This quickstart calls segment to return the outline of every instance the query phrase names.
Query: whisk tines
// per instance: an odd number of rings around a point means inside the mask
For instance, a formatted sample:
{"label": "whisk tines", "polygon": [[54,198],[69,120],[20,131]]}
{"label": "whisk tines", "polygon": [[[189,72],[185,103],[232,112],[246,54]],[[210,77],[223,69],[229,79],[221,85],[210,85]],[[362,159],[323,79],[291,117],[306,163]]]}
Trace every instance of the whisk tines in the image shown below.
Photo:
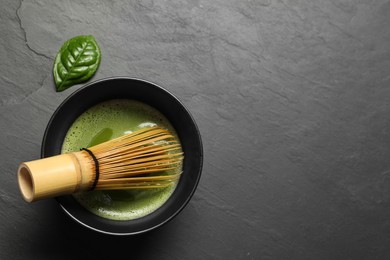
{"label": "whisk tines", "polygon": [[[96,189],[139,189],[158,188],[165,187],[170,185],[179,179],[180,174],[175,174],[155,176],[155,174],[175,169],[180,164],[183,159],[183,155],[180,145],[175,137],[166,130],[160,127],[144,128],[134,133],[125,135],[102,144],[89,148],[95,155],[99,163],[99,167],[100,173],[99,180],[96,185]],[[142,176],[144,177],[134,177],[136,176]],[[145,175],[153,175],[151,176],[144,176]]]}

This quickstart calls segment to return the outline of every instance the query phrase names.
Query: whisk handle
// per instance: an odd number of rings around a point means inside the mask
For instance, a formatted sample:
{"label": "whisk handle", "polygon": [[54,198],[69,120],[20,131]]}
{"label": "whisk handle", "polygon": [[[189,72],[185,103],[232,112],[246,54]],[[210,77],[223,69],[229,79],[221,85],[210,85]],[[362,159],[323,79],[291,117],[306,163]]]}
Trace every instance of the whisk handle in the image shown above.
{"label": "whisk handle", "polygon": [[59,196],[76,192],[80,187],[82,176],[81,168],[77,157],[73,154],[63,154],[55,156],[28,162],[24,162],[19,165],[18,172],[18,181],[20,190],[25,201],[30,202],[46,198]]}

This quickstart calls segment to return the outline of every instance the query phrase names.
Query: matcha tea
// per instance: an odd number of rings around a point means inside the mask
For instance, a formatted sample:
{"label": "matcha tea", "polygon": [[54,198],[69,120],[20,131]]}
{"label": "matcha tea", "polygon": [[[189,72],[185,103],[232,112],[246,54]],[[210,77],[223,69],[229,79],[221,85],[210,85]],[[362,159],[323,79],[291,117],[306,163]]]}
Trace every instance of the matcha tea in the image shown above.
{"label": "matcha tea", "polygon": [[[89,109],[77,118],[68,131],[62,147],[62,153],[78,151],[82,148],[87,148],[137,130],[141,128],[154,126],[158,125],[169,130],[173,135],[177,136],[172,126],[164,116],[158,111],[152,107],[143,103],[133,100],[118,99],[103,102]],[[129,220],[142,217],[154,211],[166,202],[173,192],[176,186],[175,184],[164,188],[140,190],[91,191],[78,193],[73,196],[81,205],[93,213],[99,216],[110,219],[119,220]],[[176,169],[161,174],[172,174],[181,172],[181,166]]]}

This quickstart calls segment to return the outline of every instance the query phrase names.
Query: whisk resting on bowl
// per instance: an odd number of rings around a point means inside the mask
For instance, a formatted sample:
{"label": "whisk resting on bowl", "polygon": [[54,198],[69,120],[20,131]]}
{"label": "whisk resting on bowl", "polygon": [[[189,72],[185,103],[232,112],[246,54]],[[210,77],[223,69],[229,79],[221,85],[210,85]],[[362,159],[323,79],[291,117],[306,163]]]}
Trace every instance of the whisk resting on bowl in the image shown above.
{"label": "whisk resting on bowl", "polygon": [[32,161],[21,163],[18,169],[18,177],[19,187],[24,199],[29,203],[40,199],[75,193],[80,191],[95,190],[138,189],[163,188],[174,183],[180,178],[181,173],[169,174],[158,174],[163,172],[177,168],[184,158],[179,141],[168,130],[158,127],[148,127],[89,148],[82,148],[79,152],[68,153]]}

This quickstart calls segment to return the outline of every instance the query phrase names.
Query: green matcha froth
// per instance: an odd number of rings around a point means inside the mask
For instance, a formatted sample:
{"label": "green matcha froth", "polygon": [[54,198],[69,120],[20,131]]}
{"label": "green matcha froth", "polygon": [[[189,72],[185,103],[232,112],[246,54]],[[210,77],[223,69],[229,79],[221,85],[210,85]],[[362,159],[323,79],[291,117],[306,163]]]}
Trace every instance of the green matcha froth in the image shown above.
{"label": "green matcha froth", "polygon": [[[133,100],[117,99],[103,102],[89,109],[79,116],[69,129],[63,143],[62,153],[77,151],[84,147],[86,148],[109,140],[134,131],[138,129],[157,125],[166,128],[173,134],[177,136],[172,126],[166,118],[158,111],[149,105]],[[84,207],[88,210],[97,215],[105,218],[117,220],[129,220],[142,217],[151,213],[163,205],[169,198],[175,189],[175,185],[160,189],[134,190],[100,191],[82,192],[74,195],[75,199]],[[176,169],[165,173],[165,174],[181,173],[181,166]]]}

